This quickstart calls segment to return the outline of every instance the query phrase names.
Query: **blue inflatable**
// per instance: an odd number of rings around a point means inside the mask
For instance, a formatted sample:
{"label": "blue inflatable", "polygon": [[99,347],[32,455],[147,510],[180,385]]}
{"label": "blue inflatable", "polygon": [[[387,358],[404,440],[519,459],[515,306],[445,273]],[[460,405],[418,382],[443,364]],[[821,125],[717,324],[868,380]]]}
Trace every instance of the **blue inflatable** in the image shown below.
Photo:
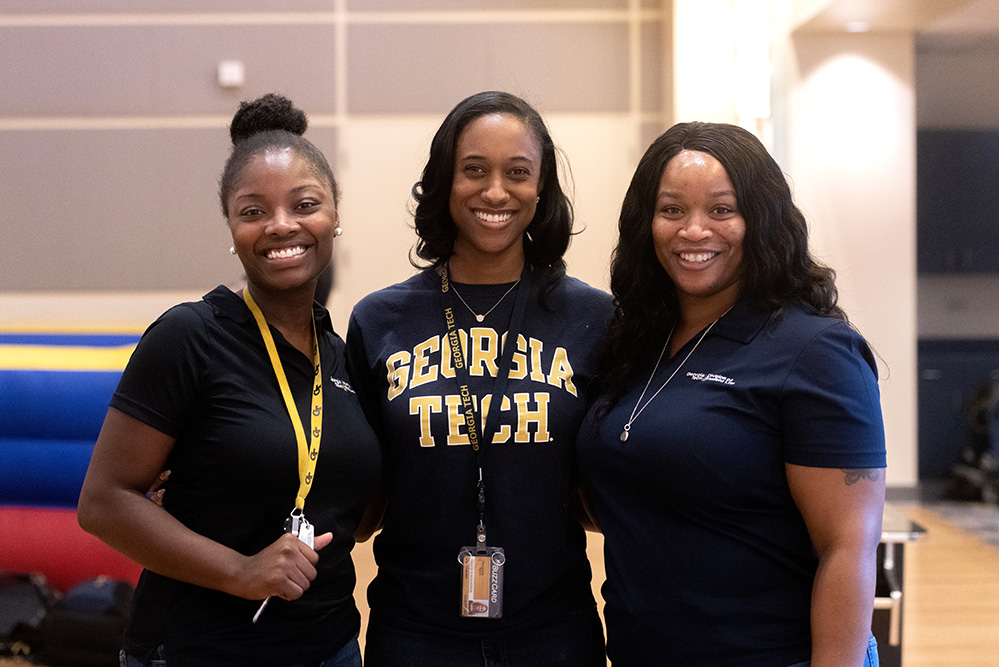
{"label": "blue inflatable", "polygon": [[92,450],[106,414],[109,401],[138,338],[139,334],[19,333],[0,335],[0,505],[25,505],[75,508]]}

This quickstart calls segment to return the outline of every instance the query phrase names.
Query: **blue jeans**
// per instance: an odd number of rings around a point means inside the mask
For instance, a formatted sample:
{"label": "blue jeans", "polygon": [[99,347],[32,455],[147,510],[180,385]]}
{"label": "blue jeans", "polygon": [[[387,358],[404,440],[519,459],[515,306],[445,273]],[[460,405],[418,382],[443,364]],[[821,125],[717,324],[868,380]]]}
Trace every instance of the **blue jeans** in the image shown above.
{"label": "blue jeans", "polygon": [[362,659],[357,635],[355,635],[338,653],[316,665],[297,665],[293,667],[362,667]]}
{"label": "blue jeans", "polygon": [[[365,667],[602,667],[606,666],[602,624],[595,608],[571,612],[544,626],[501,637],[437,635],[409,631],[389,626],[374,620],[370,621],[366,640],[364,662]],[[488,620],[483,619],[483,629],[487,628]]]}
{"label": "blue jeans", "polygon": [[[361,655],[357,635],[356,635],[333,656],[318,663],[289,665],[288,667],[362,667]],[[121,651],[119,657],[120,667],[168,667],[166,660],[155,656],[150,662],[145,664],[137,658]],[[156,651],[157,656],[163,656],[163,646]]]}
{"label": "blue jeans", "polygon": [[[868,642],[868,646],[864,663],[864,667],[879,667],[879,659],[877,647],[877,641],[872,635]],[[791,665],[788,667],[810,667],[810,660]]]}

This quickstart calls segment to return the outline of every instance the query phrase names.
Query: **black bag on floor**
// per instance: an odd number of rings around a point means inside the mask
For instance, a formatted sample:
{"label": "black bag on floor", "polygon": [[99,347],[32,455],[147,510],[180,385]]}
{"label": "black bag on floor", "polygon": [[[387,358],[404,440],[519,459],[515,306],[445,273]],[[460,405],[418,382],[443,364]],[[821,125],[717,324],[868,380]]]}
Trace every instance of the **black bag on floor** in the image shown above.
{"label": "black bag on floor", "polygon": [[57,592],[50,587],[42,575],[0,573],[0,657],[8,657],[17,656],[31,658],[40,643],[40,625],[47,612],[56,602]]}
{"label": "black bag on floor", "polygon": [[118,667],[123,634],[134,590],[130,583],[102,577],[84,582],[66,592],[63,597],[43,618],[40,628],[40,645],[37,654],[37,660],[51,667]]}

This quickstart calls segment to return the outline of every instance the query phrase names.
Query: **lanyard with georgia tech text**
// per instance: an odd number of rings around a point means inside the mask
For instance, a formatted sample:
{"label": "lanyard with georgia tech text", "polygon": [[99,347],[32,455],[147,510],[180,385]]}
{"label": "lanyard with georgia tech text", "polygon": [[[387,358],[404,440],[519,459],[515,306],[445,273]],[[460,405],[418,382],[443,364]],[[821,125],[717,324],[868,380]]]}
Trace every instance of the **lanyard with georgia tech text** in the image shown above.
{"label": "lanyard with georgia tech text", "polygon": [[248,288],[243,289],[243,298],[255,319],[262,336],[291,421],[295,432],[298,448],[298,469],[300,483],[295,502],[295,508],[300,512],[304,509],[305,499],[309,492],[314,476],[321,441],[323,401],[322,378],[318,339],[313,316],[315,382],[313,391],[311,415],[311,440],[307,442],[303,426],[269,327],[261,311],[250,294]]}
{"label": "lanyard with georgia tech text", "polygon": [[478,473],[477,492],[477,505],[479,516],[479,541],[484,543],[485,533],[484,519],[485,505],[485,487],[483,475],[483,445],[491,441],[492,436],[496,429],[514,352],[531,288],[531,272],[525,261],[518,293],[516,297],[493,389],[489,407],[494,416],[488,420],[488,425],[481,420],[483,401],[478,400],[478,409],[473,405],[469,373],[455,321],[456,302],[454,297],[455,291],[450,289],[448,265],[444,264],[441,274],[441,300],[447,332],[448,345],[462,403],[461,407],[464,417],[469,441],[477,457]]}

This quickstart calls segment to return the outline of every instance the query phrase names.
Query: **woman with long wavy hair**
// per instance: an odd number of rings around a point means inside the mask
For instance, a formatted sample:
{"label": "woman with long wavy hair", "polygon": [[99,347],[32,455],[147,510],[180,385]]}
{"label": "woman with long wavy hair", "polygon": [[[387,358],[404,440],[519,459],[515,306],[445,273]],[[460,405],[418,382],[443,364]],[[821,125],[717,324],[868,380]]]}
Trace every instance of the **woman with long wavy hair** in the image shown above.
{"label": "woman with long wavy hair", "polygon": [[676,125],[652,143],[638,166],[622,206],[611,280],[616,309],[603,359],[601,393],[579,434],[578,456],[594,518],[605,537],[607,581],[603,587],[609,656],[616,667],[656,664],[769,667],[877,664],[876,644],[870,634],[875,571],[884,495],[885,445],[874,354],[838,306],[833,271],[810,256],[806,223],[777,164],[752,133],[732,125],[694,122]]}

